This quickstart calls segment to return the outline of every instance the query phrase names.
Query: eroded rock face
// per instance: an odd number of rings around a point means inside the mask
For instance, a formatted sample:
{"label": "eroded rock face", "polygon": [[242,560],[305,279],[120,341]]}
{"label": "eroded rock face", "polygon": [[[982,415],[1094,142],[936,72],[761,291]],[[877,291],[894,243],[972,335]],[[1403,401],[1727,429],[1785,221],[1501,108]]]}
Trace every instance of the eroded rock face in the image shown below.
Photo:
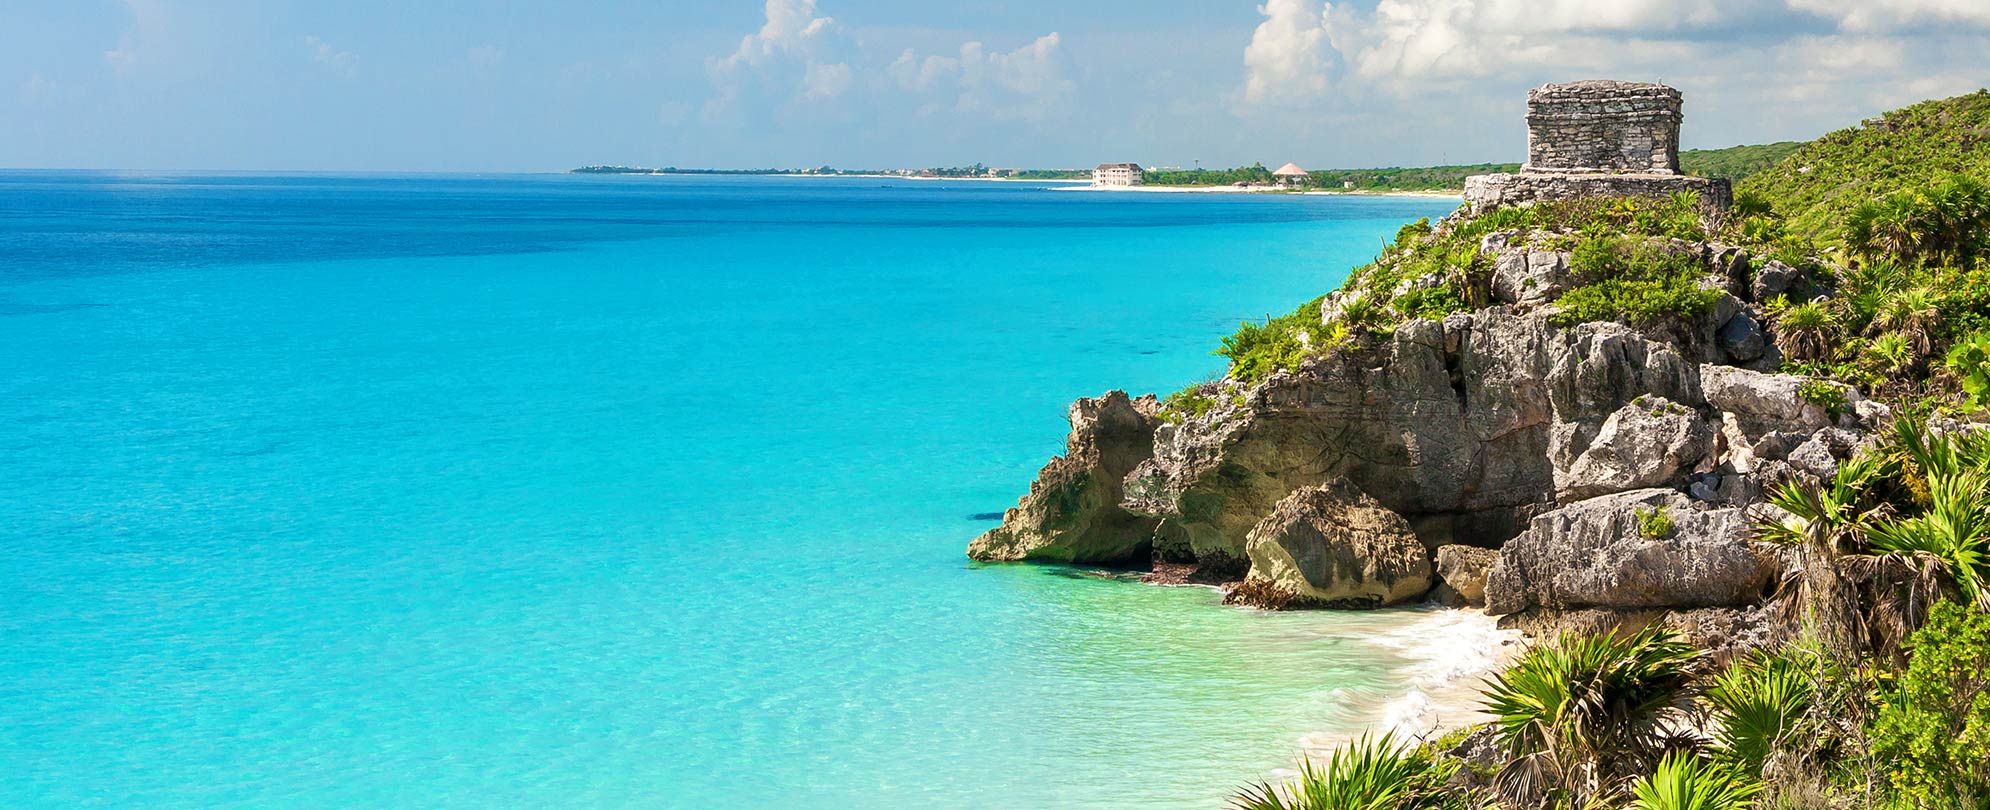
{"label": "eroded rock face", "polygon": [[1441,581],[1435,595],[1439,602],[1458,605],[1483,606],[1487,577],[1499,556],[1498,550],[1455,544],[1437,548],[1434,570]]}
{"label": "eroded rock face", "polygon": [[[1487,612],[1502,616],[1535,609],[1566,610],[1585,608],[1634,609],[1682,609],[1755,605],[1782,568],[1774,548],[1751,541],[1745,509],[1710,509],[1671,489],[1647,489],[1607,495],[1573,503],[1537,517],[1526,531],[1503,546],[1488,578],[1485,592]],[[1654,538],[1641,532],[1640,510],[1661,510],[1673,524],[1670,533]]]}
{"label": "eroded rock face", "polygon": [[[1285,496],[1298,489],[1343,477],[1387,508],[1409,519],[1430,548],[1454,541],[1490,547],[1516,534],[1533,515],[1553,507],[1558,479],[1593,446],[1612,415],[1642,396],[1687,403],[1700,403],[1698,369],[1671,348],[1616,323],[1590,323],[1568,329],[1552,327],[1544,317],[1493,310],[1434,321],[1412,321],[1370,347],[1313,360],[1298,374],[1280,373],[1248,392],[1246,405],[1158,431],[1154,457],[1137,468],[1127,481],[1128,509],[1164,520],[1198,558],[1242,558],[1246,536]],[[1693,436],[1676,453],[1690,454]]]}
{"label": "eroded rock face", "polygon": [[1668,484],[1682,478],[1702,462],[1713,448],[1715,432],[1698,411],[1659,396],[1637,398],[1609,415],[1586,450],[1557,475],[1558,501],[1569,502],[1598,495]]}
{"label": "eroded rock face", "polygon": [[968,548],[970,558],[987,561],[1039,560],[1080,563],[1145,563],[1151,550],[1155,526],[1153,518],[1134,514],[1121,507],[1124,476],[1152,454],[1158,404],[1151,395],[1133,399],[1118,389],[1095,399],[1080,399],[1069,408],[1070,431],[1065,454],[1046,463],[1019,504],[1005,512],[1002,524],[975,539]]}
{"label": "eroded rock face", "polygon": [[1264,607],[1311,606],[1342,607],[1372,607],[1418,600],[1432,587],[1432,567],[1425,548],[1404,519],[1345,481],[1337,480],[1326,484],[1301,488],[1289,494],[1250,533],[1245,547],[1251,566],[1244,586],[1233,593],[1232,600]]}

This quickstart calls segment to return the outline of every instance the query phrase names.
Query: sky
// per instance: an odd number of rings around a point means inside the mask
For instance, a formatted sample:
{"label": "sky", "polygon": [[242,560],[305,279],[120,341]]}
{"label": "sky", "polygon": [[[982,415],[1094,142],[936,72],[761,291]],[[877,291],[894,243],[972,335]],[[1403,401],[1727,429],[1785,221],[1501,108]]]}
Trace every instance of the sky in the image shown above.
{"label": "sky", "polygon": [[1901,105],[1990,86],[1990,0],[946,0],[564,0],[344,0],[338,3],[222,0],[0,0],[0,167],[145,170],[552,171],[588,164],[700,167],[1074,167],[1128,160],[1156,166],[1284,164],[1320,169],[1522,160],[1525,90],[1546,82],[1593,78],[1662,81],[1686,93],[1684,146],[1705,148],[1814,137]]}

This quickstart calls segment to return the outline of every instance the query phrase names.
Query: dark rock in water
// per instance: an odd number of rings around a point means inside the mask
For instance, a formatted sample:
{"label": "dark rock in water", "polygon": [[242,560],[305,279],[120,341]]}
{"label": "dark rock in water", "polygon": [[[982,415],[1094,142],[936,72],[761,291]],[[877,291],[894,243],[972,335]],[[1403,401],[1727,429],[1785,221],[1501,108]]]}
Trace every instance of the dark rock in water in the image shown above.
{"label": "dark rock in water", "polygon": [[1152,455],[1159,404],[1152,395],[1134,398],[1117,389],[1095,399],[1080,399],[1070,407],[1066,454],[1045,464],[1028,494],[1003,515],[1003,523],[972,541],[967,552],[972,559],[987,561],[1035,560],[1086,564],[1143,564],[1151,557],[1155,519],[1122,509],[1124,476]]}
{"label": "dark rock in water", "polygon": [[1004,512],[980,512],[971,514],[968,518],[971,521],[998,521],[1002,519]]}

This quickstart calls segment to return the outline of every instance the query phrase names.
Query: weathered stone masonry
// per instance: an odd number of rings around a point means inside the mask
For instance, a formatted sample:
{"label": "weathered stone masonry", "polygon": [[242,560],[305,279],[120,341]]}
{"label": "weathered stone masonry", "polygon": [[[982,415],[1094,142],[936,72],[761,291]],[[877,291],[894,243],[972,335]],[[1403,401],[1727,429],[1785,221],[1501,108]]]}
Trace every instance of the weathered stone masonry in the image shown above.
{"label": "weathered stone masonry", "polygon": [[1519,173],[1473,176],[1466,181],[1464,201],[1473,215],[1499,207],[1543,201],[1598,196],[1634,196],[1665,197],[1685,190],[1698,194],[1704,206],[1723,211],[1732,201],[1731,185],[1726,179],[1689,177],[1679,173],[1678,143],[1682,114],[1682,97],[1678,90],[1664,85],[1600,80],[1549,85],[1531,90],[1528,97],[1529,159]]}
{"label": "weathered stone masonry", "polygon": [[1678,153],[1682,99],[1679,90],[1661,85],[1606,81],[1587,81],[1564,84],[1552,84],[1530,91],[1528,101],[1529,155],[1524,171],[1616,172],[1674,174],[1679,172]]}

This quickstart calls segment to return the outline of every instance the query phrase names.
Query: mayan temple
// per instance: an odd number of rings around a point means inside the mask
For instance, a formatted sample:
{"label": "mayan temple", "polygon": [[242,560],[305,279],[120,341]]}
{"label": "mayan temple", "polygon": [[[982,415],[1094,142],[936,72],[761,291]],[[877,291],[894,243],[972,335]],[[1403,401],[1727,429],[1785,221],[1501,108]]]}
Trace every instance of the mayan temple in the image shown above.
{"label": "mayan temple", "polygon": [[1475,176],[1467,180],[1463,199],[1473,214],[1506,205],[1589,196],[1665,196],[1684,191],[1697,192],[1704,204],[1724,210],[1733,200],[1729,181],[1680,174],[1678,141],[1682,119],[1682,94],[1676,89],[1661,84],[1591,80],[1537,87],[1528,96],[1528,159],[1518,173]]}

